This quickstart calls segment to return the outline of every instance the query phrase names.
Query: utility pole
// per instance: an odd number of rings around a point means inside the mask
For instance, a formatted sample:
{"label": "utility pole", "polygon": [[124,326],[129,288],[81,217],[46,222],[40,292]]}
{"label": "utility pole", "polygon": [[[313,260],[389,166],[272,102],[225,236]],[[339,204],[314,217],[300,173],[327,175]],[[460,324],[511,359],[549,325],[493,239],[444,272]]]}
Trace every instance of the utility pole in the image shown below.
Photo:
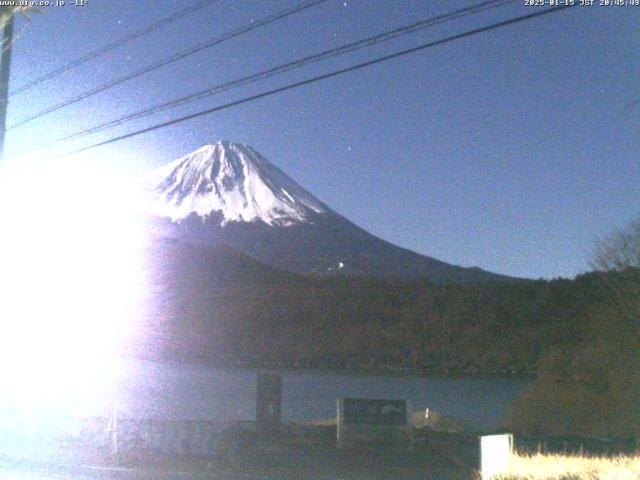
{"label": "utility pole", "polygon": [[6,129],[6,122],[8,102],[8,98],[10,71],[11,53],[13,40],[14,20],[15,13],[11,12],[7,21],[3,28],[3,32],[2,49],[0,57],[0,168],[1,168],[4,155],[4,149]]}

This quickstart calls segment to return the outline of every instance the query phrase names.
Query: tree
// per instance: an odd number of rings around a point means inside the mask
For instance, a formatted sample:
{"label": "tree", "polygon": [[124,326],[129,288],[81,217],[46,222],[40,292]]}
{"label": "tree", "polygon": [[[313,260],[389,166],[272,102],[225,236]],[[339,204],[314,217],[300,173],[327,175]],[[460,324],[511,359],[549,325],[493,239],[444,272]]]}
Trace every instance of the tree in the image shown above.
{"label": "tree", "polygon": [[0,6],[0,27],[4,27],[9,20],[14,16],[19,13],[26,16],[29,11],[35,11],[34,7],[28,6]]}
{"label": "tree", "polygon": [[640,268],[640,216],[637,219],[629,223],[624,229],[618,230],[609,235],[597,241],[592,265],[595,269],[603,271],[624,271],[630,269],[636,269]]}
{"label": "tree", "polygon": [[536,380],[525,389],[508,416],[509,427],[523,433],[624,437],[637,436],[640,431],[640,220],[636,220],[623,229],[597,241],[592,265],[597,271],[589,275],[585,293],[588,301],[578,307],[583,320],[580,326],[581,338],[574,342],[566,338],[550,346],[541,357]]}
{"label": "tree", "polygon": [[597,241],[592,263],[593,267],[597,270],[618,273],[607,277],[607,285],[616,299],[620,310],[619,314],[625,316],[629,321],[637,326],[640,325],[640,285],[636,282],[628,280],[637,277],[640,271],[640,216],[625,227]]}

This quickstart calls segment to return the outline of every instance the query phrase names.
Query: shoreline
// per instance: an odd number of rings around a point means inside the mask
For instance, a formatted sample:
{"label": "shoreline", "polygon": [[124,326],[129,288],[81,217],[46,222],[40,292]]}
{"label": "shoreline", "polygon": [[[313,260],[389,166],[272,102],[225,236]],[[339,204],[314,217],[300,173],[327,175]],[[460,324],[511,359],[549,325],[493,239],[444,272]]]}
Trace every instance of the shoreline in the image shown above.
{"label": "shoreline", "polygon": [[368,367],[360,366],[338,367],[312,365],[264,363],[244,361],[228,361],[186,356],[179,358],[172,356],[161,356],[131,354],[119,356],[120,358],[172,364],[181,364],[205,366],[222,369],[234,369],[271,370],[295,372],[312,372],[324,374],[334,374],[348,376],[377,376],[400,377],[466,379],[489,380],[513,380],[534,381],[537,373],[533,370],[525,372],[517,371],[483,371],[472,369],[438,368],[420,368],[387,366],[383,367]]}

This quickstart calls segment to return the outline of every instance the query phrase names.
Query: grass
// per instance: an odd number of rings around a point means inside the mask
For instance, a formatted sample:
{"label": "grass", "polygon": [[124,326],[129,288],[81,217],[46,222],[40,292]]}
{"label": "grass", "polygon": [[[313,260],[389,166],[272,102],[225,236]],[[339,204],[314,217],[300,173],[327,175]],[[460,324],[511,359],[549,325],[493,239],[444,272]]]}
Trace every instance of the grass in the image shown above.
{"label": "grass", "polygon": [[575,455],[551,454],[536,454],[532,455],[514,454],[507,472],[495,478],[501,480],[640,480],[640,454],[628,456],[595,457]]}

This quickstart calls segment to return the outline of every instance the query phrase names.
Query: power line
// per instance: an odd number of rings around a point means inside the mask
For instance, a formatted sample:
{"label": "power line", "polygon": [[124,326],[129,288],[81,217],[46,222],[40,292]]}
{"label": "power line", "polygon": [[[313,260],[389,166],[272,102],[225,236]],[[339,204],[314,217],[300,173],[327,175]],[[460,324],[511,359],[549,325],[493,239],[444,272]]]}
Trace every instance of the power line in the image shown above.
{"label": "power line", "polygon": [[88,135],[160,112],[212,96],[225,91],[257,82],[314,63],[358,50],[387,41],[436,25],[469,15],[496,8],[515,2],[517,0],[490,0],[478,4],[428,18],[415,23],[388,31],[312,55],[227,82],[166,102],[161,103],[127,115],[50,141],[27,151],[33,151],[52,144]]}
{"label": "power line", "polygon": [[16,88],[9,93],[10,97],[26,91],[40,84],[72,69],[97,58],[113,50],[129,43],[162,27],[180,19],[205,7],[219,0],[201,0],[195,4],[173,14],[130,34],[74,60],[58,68],[48,72]]}
{"label": "power line", "polygon": [[578,4],[565,4],[565,5],[546,9],[529,14],[516,17],[511,19],[468,31],[414,47],[335,71],[317,76],[231,102],[202,111],[148,127],[103,141],[92,144],[67,153],[65,156],[75,154],[160,129],[219,111],[227,109],[253,101],[324,80],[390,60],[405,56],[413,53],[475,35],[532,19],[573,7]]}
{"label": "power line", "polygon": [[39,150],[53,144],[85,136],[116,126],[195,101],[235,88],[246,85],[311,64],[316,62],[348,53],[380,43],[442,23],[458,18],[499,7],[517,0],[490,0],[475,5],[444,14],[428,18],[403,27],[398,28],[312,55],[243,77],[211,87],[189,95],[153,106],[127,115],[44,143],[22,152],[24,154]]}
{"label": "power line", "polygon": [[214,37],[208,41],[200,44],[161,60],[148,66],[120,77],[52,106],[9,126],[8,130],[18,127],[36,119],[116,86],[162,67],[180,60],[203,50],[220,44],[228,40],[249,32],[320,4],[324,3],[329,0],[308,0],[297,5],[266,17],[257,21],[252,21],[248,24],[237,29],[226,33],[220,36]]}

